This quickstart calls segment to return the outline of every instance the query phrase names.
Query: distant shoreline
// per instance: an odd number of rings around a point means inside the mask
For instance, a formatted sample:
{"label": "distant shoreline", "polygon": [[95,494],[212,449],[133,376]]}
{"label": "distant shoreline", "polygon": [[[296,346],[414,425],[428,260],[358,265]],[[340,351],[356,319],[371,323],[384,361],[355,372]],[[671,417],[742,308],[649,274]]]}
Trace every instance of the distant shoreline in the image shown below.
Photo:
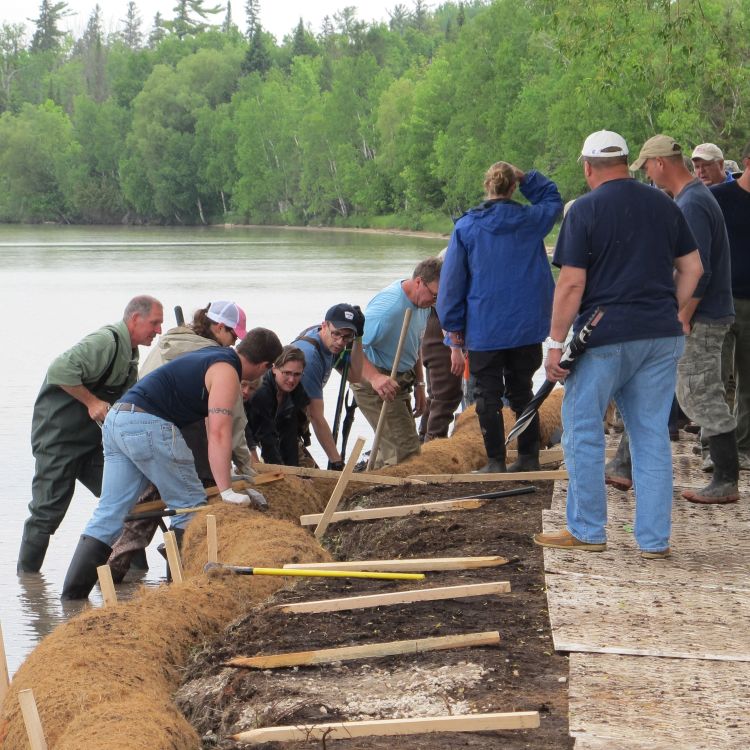
{"label": "distant shoreline", "polygon": [[318,232],[338,232],[342,233],[349,232],[365,234],[390,235],[413,237],[417,237],[429,239],[442,239],[446,240],[450,238],[450,234],[400,229],[363,228],[347,227],[307,226],[283,225],[264,225],[226,223],[212,226],[220,226],[227,228],[273,229],[296,230],[302,230]]}

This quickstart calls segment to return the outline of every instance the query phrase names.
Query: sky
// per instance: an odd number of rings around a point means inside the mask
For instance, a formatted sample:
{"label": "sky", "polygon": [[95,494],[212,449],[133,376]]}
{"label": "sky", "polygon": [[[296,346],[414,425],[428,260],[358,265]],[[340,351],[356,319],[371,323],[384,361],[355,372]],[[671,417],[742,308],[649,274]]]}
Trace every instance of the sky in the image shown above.
{"label": "sky", "polygon": [[[348,5],[357,8],[357,19],[368,22],[388,20],[387,10],[400,3],[410,8],[412,3],[408,0],[260,0],[260,14],[262,27],[276,36],[280,42],[284,35],[291,33],[301,17],[314,33],[319,32],[322,20],[327,15],[331,16]],[[26,23],[29,36],[34,25],[26,19],[37,17],[40,3],[36,0],[21,0],[14,2],[3,2],[0,12],[0,22]],[[159,11],[165,19],[171,17],[177,0],[134,0],[143,21],[143,30],[147,34],[151,27],[154,15]],[[97,0],[68,0],[68,7],[75,13],[65,22],[68,29],[79,37]],[[119,22],[126,14],[127,0],[99,0],[106,31],[111,32],[119,29]],[[245,0],[232,0],[232,12],[235,23],[244,31],[244,10]],[[205,6],[226,5],[226,0],[206,0]],[[217,16],[223,18],[223,13]]]}

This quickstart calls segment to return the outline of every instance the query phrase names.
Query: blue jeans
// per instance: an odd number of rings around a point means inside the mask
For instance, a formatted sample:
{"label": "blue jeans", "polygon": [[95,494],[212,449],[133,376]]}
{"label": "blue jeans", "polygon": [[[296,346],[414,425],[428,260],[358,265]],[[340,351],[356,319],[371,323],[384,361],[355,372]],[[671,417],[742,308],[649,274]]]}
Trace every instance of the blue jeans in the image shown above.
{"label": "blue jeans", "polygon": [[[158,417],[145,413],[125,411],[110,411],[103,425],[104,468],[102,492],[99,502],[83,533],[111,545],[122,531],[124,516],[129,513],[150,481],[154,484],[168,507],[177,509],[206,504],[206,495],[195,469],[193,455],[176,426]],[[177,528],[185,526],[190,520],[189,514],[174,516],[170,527]]]}
{"label": "blue jeans", "polygon": [[607,505],[604,479],[605,443],[602,422],[609,400],[615,399],[630,439],[636,508],[634,531],[637,544],[643,551],[663,551],[669,546],[673,484],[672,458],[668,429],[668,419],[675,387],[677,363],[684,349],[684,337],[677,337],[639,340],[590,348],[576,363],[566,382],[562,409],[564,450],[569,477],[567,500],[567,526],[572,536],[589,543],[606,542]]}

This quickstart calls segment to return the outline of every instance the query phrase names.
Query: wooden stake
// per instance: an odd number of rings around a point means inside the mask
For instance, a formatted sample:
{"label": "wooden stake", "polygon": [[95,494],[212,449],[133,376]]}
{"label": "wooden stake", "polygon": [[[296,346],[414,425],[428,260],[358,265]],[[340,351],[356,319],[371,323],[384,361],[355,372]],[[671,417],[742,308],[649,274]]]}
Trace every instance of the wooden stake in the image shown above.
{"label": "wooden stake", "polygon": [[484,557],[428,558],[420,559],[369,560],[361,561],[350,561],[323,563],[307,563],[285,564],[283,568],[294,569],[350,570],[375,571],[400,571],[404,572],[415,571],[435,571],[472,569],[505,565],[509,560],[499,556],[486,556]]}
{"label": "wooden stake", "polygon": [[305,742],[344,739],[369,736],[389,736],[431,733],[493,731],[513,729],[538,728],[540,721],[538,711],[474,714],[459,716],[446,716],[329,723],[325,724],[270,727],[250,730],[230,736],[235,741],[252,745],[283,741],[300,741]]}
{"label": "wooden stake", "polygon": [[164,539],[170,572],[173,582],[177,583],[181,583],[183,579],[182,569],[180,557],[175,535],[173,531],[168,531],[164,533]]}
{"label": "wooden stake", "polygon": [[366,439],[362,437],[358,437],[355,443],[351,453],[333,491],[333,492],[315,529],[314,535],[318,540],[322,538],[339,503],[350,478],[353,473]]}
{"label": "wooden stake", "polygon": [[104,602],[104,606],[115,606],[118,602],[110,567],[107,563],[97,567],[97,573],[100,587]]}
{"label": "wooden stake", "polygon": [[[413,312],[411,307],[406,309],[390,375],[391,379],[395,380],[398,373],[398,368],[400,361]],[[381,437],[388,405],[389,402],[383,401],[375,432],[370,454],[367,466],[367,470],[372,470],[376,462]]]}
{"label": "wooden stake", "polygon": [[267,473],[257,474],[253,479],[253,485],[261,485],[285,479],[284,478],[284,474],[281,472],[265,472]]}
{"label": "wooden stake", "polygon": [[288,613],[313,613],[359,609],[382,606],[389,606],[414,602],[431,601],[478,596],[487,596],[510,592],[510,582],[496,582],[407,590],[391,593],[369,595],[277,605],[275,609]]}
{"label": "wooden stake", "polygon": [[216,516],[212,515],[206,515],[207,527],[207,563],[218,563],[218,546],[216,522]]}
{"label": "wooden stake", "polygon": [[9,685],[9,675],[2,628],[0,624],[0,705],[4,701]]}
{"label": "wooden stake", "polygon": [[567,470],[546,470],[546,471],[475,474],[476,473],[450,474],[435,474],[411,475],[408,479],[417,479],[429,483],[436,483],[491,482],[526,481],[551,480],[568,480],[568,474]]}
{"label": "wooden stake", "polygon": [[[260,473],[271,472],[304,477],[313,478],[337,480],[342,472],[329,470],[271,464],[264,464],[256,467]],[[401,486],[406,485],[423,485],[427,483],[423,481],[366,472],[353,474],[349,481],[351,482],[375,485]]]}
{"label": "wooden stake", "polygon": [[280,668],[379,657],[403,654],[416,654],[428,651],[490,645],[497,645],[501,639],[498,631],[485,632],[378,643],[263,656],[249,657],[236,657],[225,663],[229,666],[262,669]]}
{"label": "wooden stake", "polygon": [[25,689],[18,692],[18,697],[29,742],[32,750],[48,750],[34,695],[32,689]]}
{"label": "wooden stake", "polygon": [[[487,502],[477,499],[463,499],[459,500],[448,500],[408,505],[370,508],[336,512],[331,515],[329,522],[333,523],[346,520],[357,521],[396,517],[418,514],[422,512],[435,513],[475,509],[483,506]],[[304,526],[316,524],[322,518],[322,514],[308,514],[300,517],[300,524]]]}

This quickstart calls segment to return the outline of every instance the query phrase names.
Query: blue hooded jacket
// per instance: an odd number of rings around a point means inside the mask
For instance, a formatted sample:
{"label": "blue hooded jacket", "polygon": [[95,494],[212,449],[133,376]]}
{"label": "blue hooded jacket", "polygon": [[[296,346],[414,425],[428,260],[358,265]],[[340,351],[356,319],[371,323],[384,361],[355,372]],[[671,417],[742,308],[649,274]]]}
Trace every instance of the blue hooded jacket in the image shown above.
{"label": "blue hooded jacket", "polygon": [[442,268],[436,309],[443,329],[449,332],[463,332],[466,350],[492,351],[539,343],[548,336],[551,316],[554,282],[543,240],[551,229],[562,208],[562,200],[555,183],[533,169],[525,175],[519,190],[533,205],[524,205],[512,200],[492,200],[468,211],[456,223]]}

